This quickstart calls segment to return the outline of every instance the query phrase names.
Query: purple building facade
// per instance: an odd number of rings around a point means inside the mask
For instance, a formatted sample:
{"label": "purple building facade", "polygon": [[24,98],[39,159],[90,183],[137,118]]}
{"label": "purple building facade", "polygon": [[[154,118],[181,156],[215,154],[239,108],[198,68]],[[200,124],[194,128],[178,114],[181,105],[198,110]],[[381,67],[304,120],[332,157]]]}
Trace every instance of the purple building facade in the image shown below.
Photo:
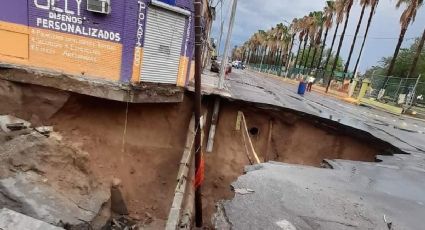
{"label": "purple building facade", "polygon": [[193,0],[4,0],[0,9],[0,63],[19,65],[30,68],[36,68],[89,78],[97,78],[126,83],[152,82],[185,86],[190,78],[193,64],[194,39]]}

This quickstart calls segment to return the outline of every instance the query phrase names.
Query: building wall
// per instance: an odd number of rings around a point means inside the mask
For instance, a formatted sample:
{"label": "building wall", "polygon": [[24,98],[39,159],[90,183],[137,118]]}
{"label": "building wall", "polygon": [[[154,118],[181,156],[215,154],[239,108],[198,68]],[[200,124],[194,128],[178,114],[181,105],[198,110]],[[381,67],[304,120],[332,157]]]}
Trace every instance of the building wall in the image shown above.
{"label": "building wall", "polygon": [[[38,68],[63,73],[90,78],[96,78],[124,82],[138,82],[140,75],[140,65],[143,65],[143,46],[148,6],[152,2],[148,0],[111,0],[111,13],[107,15],[100,14],[87,11],[87,0],[3,0],[0,9],[0,62]],[[193,0],[162,0],[161,1],[192,12],[192,17],[187,17],[186,24],[185,38],[182,42],[182,51],[177,82],[181,87],[185,84],[189,75],[190,64],[193,54]]]}

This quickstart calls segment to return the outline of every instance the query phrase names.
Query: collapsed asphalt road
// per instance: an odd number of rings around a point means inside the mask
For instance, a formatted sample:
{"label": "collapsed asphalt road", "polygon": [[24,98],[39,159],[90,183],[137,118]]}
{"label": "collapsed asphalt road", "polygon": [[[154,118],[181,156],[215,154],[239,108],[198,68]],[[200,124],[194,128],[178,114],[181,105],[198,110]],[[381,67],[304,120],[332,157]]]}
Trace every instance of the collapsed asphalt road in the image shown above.
{"label": "collapsed asphalt road", "polygon": [[[233,229],[283,229],[287,230],[304,229],[405,229],[423,229],[423,213],[425,213],[425,171],[423,166],[415,168],[414,164],[402,165],[396,162],[386,161],[379,164],[338,160],[329,162],[334,168],[333,170],[313,167],[272,162],[248,167],[248,173],[240,177],[232,186],[236,189],[246,189],[254,192],[247,194],[236,194],[234,198],[221,204],[221,211],[216,223],[217,229],[225,229],[229,227]],[[419,159],[423,164],[425,158]]]}
{"label": "collapsed asphalt road", "polygon": [[269,77],[259,73],[247,70],[234,70],[233,72],[225,82],[225,87],[229,94],[224,96],[234,100],[238,100],[275,106],[317,116],[325,119],[329,119],[344,125],[368,132],[376,137],[392,144],[401,150],[407,153],[421,153],[425,152],[425,122],[407,117],[403,116],[397,116],[378,110],[371,108],[349,104],[332,97],[325,96],[315,92],[306,93],[303,97],[297,94],[297,86],[290,84],[279,78]]}
{"label": "collapsed asphalt road", "polygon": [[328,120],[366,132],[392,145],[407,154],[395,154],[391,156],[377,156],[377,162],[362,162],[342,160],[325,160],[325,165],[329,168],[322,168],[273,162],[247,167],[246,174],[241,176],[232,184],[234,189],[238,191],[233,199],[221,203],[216,214],[215,225],[217,229],[375,229],[422,229],[422,216],[425,211],[425,131],[425,122],[403,116],[396,116],[376,109],[349,104],[335,98],[312,92],[302,96],[296,94],[297,86],[276,77],[270,77],[250,71],[235,70],[225,81],[225,92],[212,93],[234,100],[260,104],[265,108],[275,108],[291,110]]}

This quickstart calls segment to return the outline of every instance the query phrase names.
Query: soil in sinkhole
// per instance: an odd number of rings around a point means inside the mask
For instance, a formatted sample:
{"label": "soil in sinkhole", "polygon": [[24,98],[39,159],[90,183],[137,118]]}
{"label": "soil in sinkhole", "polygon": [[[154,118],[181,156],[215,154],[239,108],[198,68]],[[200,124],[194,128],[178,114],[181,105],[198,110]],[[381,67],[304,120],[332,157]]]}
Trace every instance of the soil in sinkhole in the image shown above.
{"label": "soil in sinkhole", "polygon": [[[192,112],[192,101],[188,95],[183,102],[176,104],[130,104],[127,115],[127,127],[124,132],[126,116],[126,103],[115,102],[86,96],[64,93],[60,91],[32,86],[15,92],[20,95],[7,94],[14,100],[0,100],[0,112],[4,114],[10,113],[33,122],[45,125],[53,125],[55,130],[62,134],[65,142],[70,143],[88,153],[88,166],[100,183],[110,184],[115,177],[122,181],[122,191],[131,216],[143,222],[154,221],[153,225],[159,228],[165,223],[171,204],[176,183],[176,178],[186,138],[187,130]],[[363,161],[374,161],[377,154],[383,154],[390,146],[363,134],[357,134],[335,124],[292,112],[260,109],[248,104],[233,102],[222,100],[213,152],[205,154],[206,176],[203,188],[204,210],[207,224],[215,211],[215,205],[219,200],[230,199],[234,196],[229,185],[242,174],[244,166],[249,164],[240,131],[235,131],[237,111],[244,112],[255,150],[262,159],[267,148],[269,121],[273,122],[272,136],[269,151],[269,159],[282,162],[315,166],[319,167],[324,159],[345,159]],[[205,98],[204,102],[210,118],[214,98]],[[208,128],[203,136],[207,139]]]}
{"label": "soil in sinkhole", "polygon": [[[229,186],[243,173],[244,167],[250,163],[246,155],[241,132],[235,130],[238,111],[242,111],[246,118],[247,125],[253,145],[262,162],[267,149],[270,121],[273,122],[271,140],[268,155],[269,160],[295,164],[299,164],[320,167],[324,159],[341,159],[374,162],[377,154],[386,154],[387,150],[393,149],[391,145],[365,134],[332,122],[327,122],[321,119],[290,112],[260,109],[243,103],[229,102],[222,99],[213,152],[205,154],[206,158],[206,178],[203,190],[205,217],[212,217],[215,212],[215,204],[220,200],[233,198],[234,194]],[[210,222],[209,218],[204,222]]]}

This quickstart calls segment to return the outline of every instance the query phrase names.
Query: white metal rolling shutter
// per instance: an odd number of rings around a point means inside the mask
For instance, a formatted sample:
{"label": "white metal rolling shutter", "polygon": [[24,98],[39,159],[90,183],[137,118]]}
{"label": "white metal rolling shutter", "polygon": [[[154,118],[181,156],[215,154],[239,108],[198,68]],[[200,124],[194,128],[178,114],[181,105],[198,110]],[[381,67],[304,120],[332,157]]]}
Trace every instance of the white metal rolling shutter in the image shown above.
{"label": "white metal rolling shutter", "polygon": [[185,16],[172,11],[153,6],[150,6],[148,10],[146,25],[146,29],[143,59],[141,69],[141,82],[149,82],[173,84],[177,83],[178,70],[185,26]]}

